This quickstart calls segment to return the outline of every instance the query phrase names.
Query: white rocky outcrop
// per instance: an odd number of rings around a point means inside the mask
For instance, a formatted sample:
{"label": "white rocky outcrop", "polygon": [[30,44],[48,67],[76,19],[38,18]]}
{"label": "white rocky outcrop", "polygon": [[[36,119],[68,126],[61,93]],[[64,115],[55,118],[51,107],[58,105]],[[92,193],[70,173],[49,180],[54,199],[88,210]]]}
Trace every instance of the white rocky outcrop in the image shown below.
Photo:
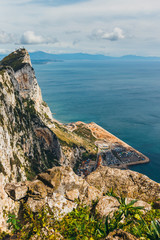
{"label": "white rocky outcrop", "polygon": [[[38,173],[46,169],[60,164],[61,152],[60,145],[56,136],[49,128],[49,126],[54,127],[52,115],[48,106],[43,102],[40,88],[39,87],[33,70],[28,52],[23,48],[12,53],[0,62],[0,175],[1,179],[0,184],[0,215],[5,211],[9,211],[15,208],[17,203],[10,199],[4,190],[5,183],[14,183],[27,180],[27,178],[33,178]],[[4,222],[5,216],[1,217],[1,221]]]}

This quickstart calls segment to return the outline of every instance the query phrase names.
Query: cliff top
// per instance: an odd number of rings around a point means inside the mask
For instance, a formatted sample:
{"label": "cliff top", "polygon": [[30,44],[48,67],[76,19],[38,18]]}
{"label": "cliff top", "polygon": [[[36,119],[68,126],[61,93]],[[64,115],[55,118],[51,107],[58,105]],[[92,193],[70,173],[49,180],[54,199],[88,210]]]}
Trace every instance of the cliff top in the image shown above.
{"label": "cliff top", "polygon": [[1,61],[0,60],[0,65],[4,66],[8,66],[12,67],[15,72],[19,70],[21,68],[26,64],[30,64],[31,65],[30,57],[28,51],[26,49],[22,48],[23,49],[19,49],[13,52],[7,56]]}

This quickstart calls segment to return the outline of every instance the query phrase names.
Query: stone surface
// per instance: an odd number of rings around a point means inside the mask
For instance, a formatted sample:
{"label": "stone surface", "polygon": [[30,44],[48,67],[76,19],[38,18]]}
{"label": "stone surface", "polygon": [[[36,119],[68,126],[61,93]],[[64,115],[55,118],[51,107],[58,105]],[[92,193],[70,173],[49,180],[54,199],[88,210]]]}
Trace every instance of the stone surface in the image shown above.
{"label": "stone surface", "polygon": [[51,169],[49,169],[44,173],[38,175],[38,179],[45,183],[48,186],[52,188],[53,188],[54,192],[56,192],[65,195],[66,190],[67,191],[71,191],[76,189],[78,190],[80,194],[84,194],[86,190],[89,185],[85,180],[78,176],[74,173],[71,167],[67,166],[64,166],[60,167],[55,167]]}
{"label": "stone surface", "polygon": [[139,239],[129,233],[124,231],[120,229],[119,229],[117,230],[116,230],[112,232],[107,236],[106,240],[137,240]]}
{"label": "stone surface", "polygon": [[[52,115],[47,105],[43,102],[40,89],[37,82],[34,71],[31,64],[28,52],[24,49],[21,49],[14,52],[5,58],[0,63],[0,178],[4,179],[0,183],[0,213],[2,213],[0,223],[0,228],[4,229],[4,223],[2,226],[1,222],[5,220],[3,212],[14,209],[14,205],[16,208],[16,203],[12,202],[12,209],[10,206],[11,201],[7,194],[5,193],[4,188],[7,183],[13,183],[25,181],[27,178],[32,179],[37,174],[47,169],[60,164],[61,154],[61,148],[58,140],[56,136],[49,128],[50,127],[54,128]],[[17,199],[22,198],[26,190],[26,187],[19,189],[16,186],[16,192],[15,190],[8,192],[12,198]]]}
{"label": "stone surface", "polygon": [[100,166],[97,170],[91,173],[86,179],[89,184],[101,190],[105,193],[111,190],[112,188],[114,192],[120,196],[128,197],[134,199],[139,199],[147,202],[154,201],[155,201],[160,198],[160,184],[155,182],[144,175],[130,170],[122,170],[114,168],[104,167]]}
{"label": "stone surface", "polygon": [[32,198],[37,199],[44,199],[47,195],[47,191],[46,187],[44,183],[38,180],[36,180],[28,184],[29,196],[32,196]]}
{"label": "stone surface", "polygon": [[66,198],[69,200],[73,201],[79,198],[79,190],[78,189],[74,189],[70,191],[66,191]]}
{"label": "stone surface", "polygon": [[[150,211],[152,207],[151,206],[150,204],[144,201],[140,200],[139,200],[132,205],[135,207],[143,207],[143,211]],[[126,202],[125,200],[126,204],[128,204],[134,199],[128,198],[126,198]]]}
{"label": "stone surface", "polygon": [[[112,216],[115,211],[117,211],[120,205],[120,204],[117,199],[111,196],[104,196],[100,198],[96,207],[96,210],[98,214],[102,217],[105,217],[110,214]],[[138,201],[133,204],[134,207],[142,207],[144,208],[140,211],[144,211],[143,212],[151,210],[151,205],[148,203],[141,200],[136,200]],[[126,204],[128,204],[135,199],[127,198],[126,198],[125,201]]]}
{"label": "stone surface", "polygon": [[88,205],[89,205],[98,200],[103,196],[101,195],[103,195],[101,191],[100,191],[96,188],[92,186],[89,186],[87,189],[86,195],[86,199],[84,201],[85,204]]}
{"label": "stone surface", "polygon": [[58,193],[53,193],[52,198],[47,198],[47,203],[49,206],[54,212],[54,216],[58,219],[59,219],[64,216],[68,213],[72,211],[75,207],[76,209],[77,204],[75,202],[67,200],[64,195],[62,195]]}
{"label": "stone surface", "polygon": [[45,199],[42,199],[36,200],[33,198],[29,197],[26,203],[27,205],[31,210],[31,211],[35,213],[35,212],[39,212],[45,204],[45,202],[46,204]]}
{"label": "stone surface", "polygon": [[10,198],[16,201],[21,200],[23,198],[27,195],[28,188],[25,184],[21,183],[16,183],[18,184],[6,184],[5,189],[6,192]]}
{"label": "stone surface", "polygon": [[96,210],[98,214],[102,217],[105,217],[111,213],[112,216],[114,212],[118,210],[119,205],[120,205],[117,199],[111,196],[105,196],[101,198],[100,199],[96,207]]}

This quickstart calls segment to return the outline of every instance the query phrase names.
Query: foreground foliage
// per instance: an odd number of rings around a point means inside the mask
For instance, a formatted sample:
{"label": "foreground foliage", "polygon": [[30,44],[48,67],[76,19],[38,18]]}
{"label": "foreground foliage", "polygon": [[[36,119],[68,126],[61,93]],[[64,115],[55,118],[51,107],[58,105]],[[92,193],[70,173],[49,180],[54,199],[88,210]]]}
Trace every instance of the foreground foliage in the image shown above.
{"label": "foreground foliage", "polygon": [[[105,219],[101,219],[96,213],[95,209],[96,203],[93,204],[92,207],[84,206],[80,205],[70,213],[65,216],[61,221],[56,220],[54,214],[48,206],[45,206],[38,214],[34,214],[24,203],[23,208],[23,214],[18,218],[13,214],[9,214],[8,219],[8,223],[12,230],[12,235],[18,239],[27,239],[25,240],[34,239],[63,239],[62,236],[66,239],[71,240],[97,240],[104,239],[108,234],[116,229],[122,229],[130,233],[135,236],[139,239],[144,240],[160,240],[160,210],[152,208],[150,211],[146,211],[141,207],[135,207],[134,204],[136,200],[131,201],[130,203],[126,203],[126,199],[117,197],[114,193],[110,193],[107,195],[112,195],[119,201],[120,205],[117,211],[108,215]],[[5,233],[1,234],[0,239],[5,239]]]}
{"label": "foreground foliage", "polygon": [[102,237],[105,237],[105,229],[103,221],[95,214],[92,213],[93,209],[92,210],[88,207],[79,206],[78,208],[73,210],[72,212],[65,216],[61,222],[56,222],[55,226],[58,231],[63,235],[65,239],[69,239],[73,240],[75,239],[79,240],[80,239],[87,240],[96,239],[94,240],[102,239]]}

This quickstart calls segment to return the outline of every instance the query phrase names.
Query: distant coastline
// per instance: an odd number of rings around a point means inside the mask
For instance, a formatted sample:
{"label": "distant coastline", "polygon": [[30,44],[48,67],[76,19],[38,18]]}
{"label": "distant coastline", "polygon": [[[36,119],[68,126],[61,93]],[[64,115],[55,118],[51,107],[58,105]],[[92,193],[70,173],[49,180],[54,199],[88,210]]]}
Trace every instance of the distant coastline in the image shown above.
{"label": "distant coastline", "polygon": [[[33,64],[45,64],[51,62],[59,62],[67,60],[108,60],[112,61],[116,60],[125,61],[160,61],[160,57],[152,56],[144,56],[130,55],[118,56],[120,57],[101,55],[103,54],[96,54],[78,53],[68,53],[56,54],[48,53],[41,51],[36,51],[34,52],[30,52],[30,56]],[[0,59],[2,59],[9,54],[7,54],[7,53],[5,54],[0,54]]]}

